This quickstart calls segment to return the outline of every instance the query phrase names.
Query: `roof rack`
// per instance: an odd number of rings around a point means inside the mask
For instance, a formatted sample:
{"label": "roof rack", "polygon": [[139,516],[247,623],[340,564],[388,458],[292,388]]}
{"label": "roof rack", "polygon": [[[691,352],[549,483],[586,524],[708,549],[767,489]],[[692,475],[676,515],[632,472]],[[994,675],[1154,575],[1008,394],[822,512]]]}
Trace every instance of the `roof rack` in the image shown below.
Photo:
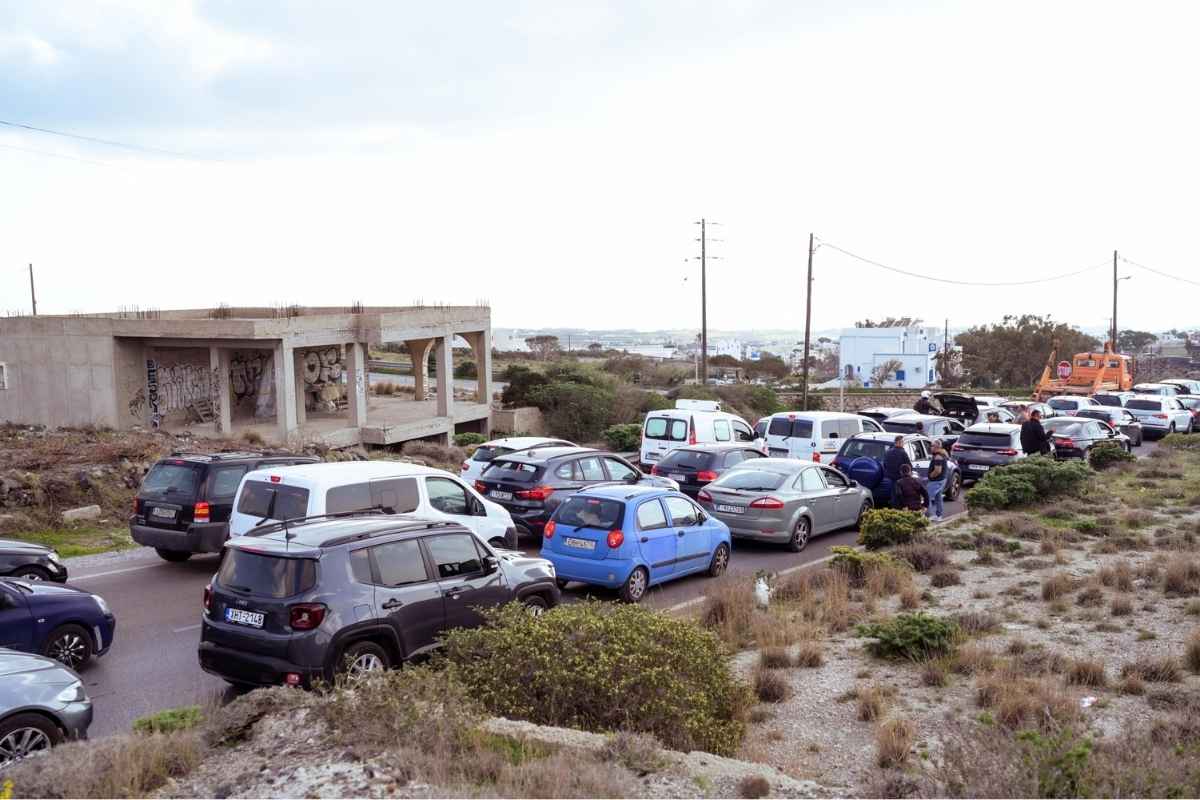
{"label": "roof rack", "polygon": [[252,457],[259,457],[268,456],[272,454],[257,451],[233,451],[213,453],[211,452],[200,452],[183,449],[177,449],[170,452],[170,457],[184,457],[203,458],[214,461]]}
{"label": "roof rack", "polygon": [[365,531],[331,539],[319,545],[322,549],[335,547],[352,542],[366,540],[395,533],[399,530],[407,530],[420,529],[429,530],[448,527],[461,528],[466,529],[459,523],[448,521],[433,521],[414,519],[405,520],[410,524],[401,529],[393,528],[385,530],[379,530]]}
{"label": "roof rack", "polygon": [[293,536],[288,530],[290,526],[321,520],[339,519],[359,516],[395,514],[394,509],[390,507],[376,506],[369,508],[307,516],[275,521],[270,523],[264,522],[257,525],[247,532],[244,536],[262,536],[282,529],[290,540]]}

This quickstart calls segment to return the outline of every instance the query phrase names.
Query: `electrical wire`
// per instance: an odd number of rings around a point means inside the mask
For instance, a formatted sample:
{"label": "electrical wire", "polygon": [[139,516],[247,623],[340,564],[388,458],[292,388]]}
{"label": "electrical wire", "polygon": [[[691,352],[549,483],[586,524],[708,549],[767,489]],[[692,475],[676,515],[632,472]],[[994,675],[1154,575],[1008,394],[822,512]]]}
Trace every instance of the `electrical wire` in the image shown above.
{"label": "electrical wire", "polygon": [[1127,264],[1173,280],[1198,286],[1200,286],[1200,281],[1190,279],[1168,273],[1162,271],[1131,260],[1120,255],[1120,260]]}
{"label": "electrical wire", "polygon": [[118,141],[54,130],[0,119],[0,125],[7,126],[13,128],[52,135],[136,151],[190,160],[218,161],[221,159],[211,159],[180,152],[147,146],[131,144]]}
{"label": "electrical wire", "polygon": [[828,247],[850,257],[870,265],[889,271],[910,277],[929,281],[955,285],[985,287],[997,287],[1030,285],[1050,282],[1080,275],[1104,266],[1109,263],[1107,260],[1094,265],[1070,272],[1042,278],[1017,281],[995,282],[987,282],[959,280],[920,274],[888,265],[863,257],[831,243],[817,238],[822,246]]}
{"label": "electrical wire", "polygon": [[72,156],[13,145],[0,143],[0,148],[4,148],[22,152],[55,158],[102,166],[113,166],[111,163]]}

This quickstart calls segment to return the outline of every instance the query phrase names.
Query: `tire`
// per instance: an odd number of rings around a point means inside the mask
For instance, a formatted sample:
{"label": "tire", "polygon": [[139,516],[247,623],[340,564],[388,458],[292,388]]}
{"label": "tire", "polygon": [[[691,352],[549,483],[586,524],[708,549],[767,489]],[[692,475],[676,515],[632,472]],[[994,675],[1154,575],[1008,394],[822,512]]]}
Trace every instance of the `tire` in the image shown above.
{"label": "tire", "polygon": [[37,755],[48,750],[63,740],[63,733],[47,719],[37,714],[18,714],[0,722],[0,771],[28,757]]}
{"label": "tire", "polygon": [[648,573],[645,568],[639,566],[632,571],[620,588],[618,594],[622,602],[634,604],[641,602],[645,595],[648,587]]}
{"label": "tire", "polygon": [[789,540],[787,547],[792,552],[800,552],[805,549],[811,536],[811,524],[806,517],[801,517],[798,521]]}
{"label": "tire", "polygon": [[86,629],[78,625],[67,624],[53,630],[43,646],[42,655],[56,660],[72,669],[77,671],[91,659],[94,649],[91,636]]}
{"label": "tire", "polygon": [[867,512],[873,509],[873,502],[869,500],[865,500],[862,505],[854,526],[855,530],[861,530],[863,519]]}
{"label": "tire", "polygon": [[188,551],[170,550],[162,548],[155,548],[157,555],[164,560],[173,563],[181,563],[191,559],[192,553]]}
{"label": "tire", "polygon": [[730,555],[728,545],[721,542],[715,550],[707,572],[710,577],[718,577],[724,573],[728,565]]}
{"label": "tire", "polygon": [[353,643],[344,649],[338,662],[337,671],[351,679],[359,678],[369,673],[389,669],[391,664],[387,651],[380,645],[372,641],[366,640]]}
{"label": "tire", "polygon": [[1169,427],[1168,432],[1167,430],[1167,435],[1171,435],[1176,433],[1176,427],[1174,422],[1172,422]]}
{"label": "tire", "polygon": [[529,615],[533,617],[539,617],[550,609],[545,598],[540,595],[534,594],[522,598],[522,604]]}
{"label": "tire", "polygon": [[945,499],[952,501],[956,500],[960,494],[962,490],[963,481],[961,472],[956,470],[953,477],[944,494]]}
{"label": "tire", "polygon": [[33,566],[20,567],[11,577],[32,581],[44,581],[49,580],[49,573],[45,570],[39,567]]}
{"label": "tire", "polygon": [[556,578],[555,582],[557,587],[561,590],[565,590],[569,582],[567,579],[560,578]]}

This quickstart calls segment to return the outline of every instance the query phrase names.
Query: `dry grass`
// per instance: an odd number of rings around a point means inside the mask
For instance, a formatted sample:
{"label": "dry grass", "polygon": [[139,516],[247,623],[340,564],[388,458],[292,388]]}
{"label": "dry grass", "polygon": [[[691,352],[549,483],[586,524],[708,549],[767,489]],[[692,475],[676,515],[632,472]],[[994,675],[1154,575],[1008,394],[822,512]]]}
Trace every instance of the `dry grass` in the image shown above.
{"label": "dry grass", "polygon": [[770,783],[766,778],[760,775],[749,775],[742,778],[738,784],[738,796],[750,800],[766,797],[770,794]]}
{"label": "dry grass", "polygon": [[904,610],[913,610],[919,608],[921,604],[921,593],[915,585],[905,588],[899,595],[899,600],[900,608]]}
{"label": "dry grass", "polygon": [[1172,657],[1167,656],[1163,657],[1144,657],[1124,665],[1120,671],[1123,678],[1135,675],[1148,682],[1179,682],[1182,678],[1182,671],[1179,661]]}
{"label": "dry grass", "polygon": [[1184,658],[1184,663],[1191,672],[1200,674],[1200,630],[1193,630],[1189,635],[1185,641]]}
{"label": "dry grass", "polygon": [[954,585],[960,585],[962,581],[957,571],[953,569],[940,569],[933,571],[930,575],[930,583],[933,588],[943,588]]}
{"label": "dry grass", "polygon": [[993,671],[998,663],[997,657],[990,649],[974,644],[969,644],[959,648],[950,660],[950,667],[956,673],[962,675],[977,675]]}
{"label": "dry grass", "polygon": [[1139,696],[1145,693],[1145,683],[1139,674],[1132,673],[1124,676],[1118,684],[1118,689],[1122,694]]}
{"label": "dry grass", "polygon": [[940,660],[928,660],[922,665],[921,678],[923,685],[931,687],[943,687],[949,684],[949,674],[946,663]]}
{"label": "dry grass", "polygon": [[783,671],[772,669],[765,669],[760,667],[755,671],[753,683],[755,694],[761,701],[771,703],[782,703],[791,696],[792,690]]}
{"label": "dry grass", "polygon": [[906,719],[900,718],[891,718],[880,724],[876,731],[876,761],[879,767],[887,769],[902,766],[907,760],[912,749],[916,733],[914,725]]}
{"label": "dry grass", "polygon": [[1107,679],[1103,663],[1093,659],[1079,659],[1072,662],[1067,671],[1066,675],[1067,683],[1071,685],[1099,688],[1107,686]]}
{"label": "dry grass", "polygon": [[760,652],[760,657],[759,661],[760,665],[763,669],[784,669],[794,666],[794,660],[789,650],[785,647],[772,646],[774,647],[764,647]]}
{"label": "dry grass", "polygon": [[990,612],[984,611],[972,611],[959,614],[954,618],[962,632],[969,636],[979,636],[989,634],[998,630],[1001,624],[999,618]]}
{"label": "dry grass", "polygon": [[858,719],[862,721],[874,721],[881,716],[888,693],[878,684],[872,684],[871,686],[857,689],[855,697]]}
{"label": "dry grass", "polygon": [[754,598],[748,582],[730,574],[726,574],[714,582],[704,606],[701,616],[702,625],[711,630],[723,641],[735,649],[751,642],[752,622],[755,611]]}
{"label": "dry grass", "polygon": [[906,562],[916,571],[924,573],[945,566],[949,563],[949,549],[943,542],[931,539],[913,542],[895,547],[891,553],[894,557]]}
{"label": "dry grass", "polygon": [[1062,599],[1073,589],[1073,582],[1071,578],[1064,573],[1056,573],[1044,579],[1041,585],[1041,593],[1043,601],[1050,602]]}
{"label": "dry grass", "polygon": [[1084,586],[1076,596],[1076,604],[1082,607],[1096,607],[1102,605],[1104,601],[1104,592],[1100,585],[1095,583],[1091,583]]}
{"label": "dry grass", "polygon": [[466,451],[460,447],[442,445],[420,441],[413,441],[404,444],[401,453],[404,457],[422,462],[426,465],[446,469],[457,474],[460,465],[466,458]]}
{"label": "dry grass", "polygon": [[866,571],[863,587],[867,597],[877,599],[887,597],[898,593],[913,586],[911,573],[905,568],[897,564],[874,565]]}
{"label": "dry grass", "polygon": [[1052,679],[1025,678],[1013,672],[1008,671],[988,676],[977,683],[976,702],[981,706],[992,710],[997,721],[1011,731],[1033,726],[1047,731],[1074,722],[1080,715],[1077,699]]}
{"label": "dry grass", "polygon": [[802,668],[816,668],[821,667],[824,663],[824,658],[821,643],[814,641],[803,642],[799,645],[795,659],[795,665]]}
{"label": "dry grass", "polygon": [[1200,594],[1200,562],[1189,560],[1172,560],[1167,565],[1163,575],[1162,590],[1164,594],[1178,596]]}
{"label": "dry grass", "polygon": [[1110,611],[1113,616],[1130,616],[1133,612],[1133,605],[1132,598],[1127,595],[1118,595],[1113,597],[1110,606]]}

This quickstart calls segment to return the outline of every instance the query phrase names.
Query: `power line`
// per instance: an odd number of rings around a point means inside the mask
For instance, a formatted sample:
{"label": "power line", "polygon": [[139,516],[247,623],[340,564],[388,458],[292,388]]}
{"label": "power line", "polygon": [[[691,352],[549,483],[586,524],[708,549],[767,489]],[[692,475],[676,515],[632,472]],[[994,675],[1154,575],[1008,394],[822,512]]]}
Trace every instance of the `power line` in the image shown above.
{"label": "power line", "polygon": [[74,161],[101,166],[114,166],[111,163],[50,152],[6,144],[0,144],[0,147],[37,155]]}
{"label": "power line", "polygon": [[1099,268],[1108,264],[1107,259],[1103,262],[1071,272],[1042,278],[1019,281],[991,282],[968,281],[937,277],[913,272],[884,264],[858,255],[825,240],[819,240],[821,245],[830,248],[850,257],[873,266],[910,277],[930,281],[956,285],[986,287],[997,287],[1030,285],[1050,282],[1076,276]]}
{"label": "power line", "polygon": [[4,120],[0,120],[0,124],[9,127],[68,138],[141,152],[191,160],[201,160],[218,161],[221,159],[210,159],[176,151],[134,144],[43,128],[26,124]]}
{"label": "power line", "polygon": [[1154,273],[1163,277],[1190,284],[1200,286],[1200,281],[1185,278],[1162,271],[1131,260],[1122,256],[1120,260],[1132,266]]}

